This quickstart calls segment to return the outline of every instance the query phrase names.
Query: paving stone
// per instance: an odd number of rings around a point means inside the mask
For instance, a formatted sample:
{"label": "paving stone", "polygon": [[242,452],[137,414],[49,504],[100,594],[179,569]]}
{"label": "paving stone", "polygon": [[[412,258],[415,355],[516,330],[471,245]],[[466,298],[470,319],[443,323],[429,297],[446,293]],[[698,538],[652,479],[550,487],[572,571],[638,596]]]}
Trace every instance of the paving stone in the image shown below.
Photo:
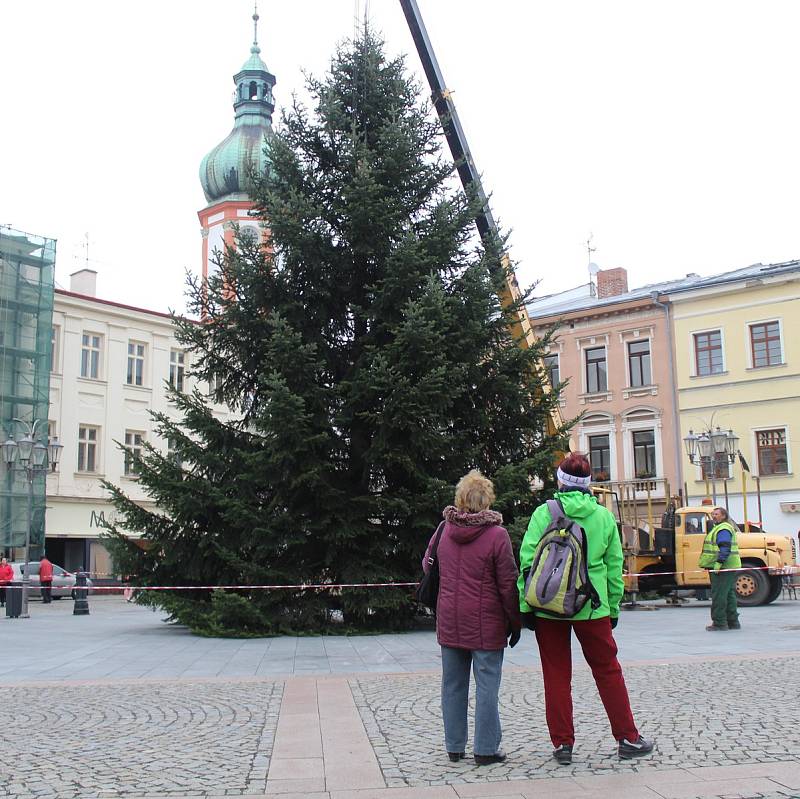
{"label": "paving stone", "polygon": [[[476,767],[470,757],[452,764],[445,755],[440,705],[439,683],[428,675],[363,676],[349,680],[355,701],[388,786],[414,786],[547,778],[564,776],[587,777],[604,774],[650,774],[668,770],[719,766],[722,773],[732,766],[768,762],[796,764],[800,758],[800,729],[787,714],[753,710],[764,706],[764,679],[769,676],[769,708],[792,707],[796,702],[796,664],[788,657],[683,663],[628,665],[624,670],[635,717],[643,734],[656,740],[656,751],[651,757],[637,761],[619,761],[607,719],[589,671],[577,667],[573,679],[573,698],[577,740],[573,765],[566,767],[555,763],[546,727],[541,676],[537,671],[507,671],[501,685],[500,712],[508,760],[504,764]],[[473,736],[474,693],[472,689],[469,740]],[[735,675],[735,690],[720,691],[719,685],[731,686],[731,675]]]}
{"label": "paving stone", "polygon": [[20,799],[117,799],[128,796],[138,799],[165,799],[189,796],[263,794],[284,684],[266,681],[258,684],[192,683],[103,684],[54,687],[0,686],[0,705],[3,709],[3,727],[16,733],[5,737],[0,750],[0,795]]}

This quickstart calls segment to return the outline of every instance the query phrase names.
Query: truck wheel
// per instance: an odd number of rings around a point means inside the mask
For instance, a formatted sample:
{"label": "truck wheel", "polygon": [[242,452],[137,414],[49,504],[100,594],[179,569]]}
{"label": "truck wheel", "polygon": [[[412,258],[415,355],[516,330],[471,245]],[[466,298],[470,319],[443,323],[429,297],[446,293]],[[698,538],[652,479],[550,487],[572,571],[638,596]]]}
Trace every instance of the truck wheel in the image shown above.
{"label": "truck wheel", "polygon": [[773,576],[769,578],[770,584],[770,590],[767,598],[765,604],[769,604],[773,602],[781,595],[783,587],[782,578]]}
{"label": "truck wheel", "polygon": [[747,607],[765,604],[768,600],[771,587],[768,576],[763,570],[747,570],[749,571],[740,572],[737,578],[735,586],[738,601],[738,605]]}

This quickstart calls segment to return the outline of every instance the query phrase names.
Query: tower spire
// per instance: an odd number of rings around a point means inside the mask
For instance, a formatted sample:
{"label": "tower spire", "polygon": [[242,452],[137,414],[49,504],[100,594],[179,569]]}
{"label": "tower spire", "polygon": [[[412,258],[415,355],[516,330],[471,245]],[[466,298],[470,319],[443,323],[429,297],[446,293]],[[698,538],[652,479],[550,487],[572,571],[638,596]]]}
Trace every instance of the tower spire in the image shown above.
{"label": "tower spire", "polygon": [[257,0],[255,0],[254,5],[254,12],[252,17],[254,24],[254,39],[253,44],[251,48],[251,53],[256,54],[260,53],[260,49],[258,45],[257,32],[258,23],[259,17],[257,9]]}

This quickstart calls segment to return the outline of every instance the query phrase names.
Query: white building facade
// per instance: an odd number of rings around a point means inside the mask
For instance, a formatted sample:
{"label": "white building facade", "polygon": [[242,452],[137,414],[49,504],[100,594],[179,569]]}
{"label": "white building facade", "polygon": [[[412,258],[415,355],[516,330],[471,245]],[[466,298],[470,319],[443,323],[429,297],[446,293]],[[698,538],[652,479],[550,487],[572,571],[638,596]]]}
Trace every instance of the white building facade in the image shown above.
{"label": "white building facade", "polygon": [[[96,273],[87,269],[73,274],[70,291],[56,290],[53,317],[53,351],[51,367],[49,427],[51,436],[58,436],[63,448],[58,471],[48,476],[46,522],[46,548],[49,559],[70,571],[84,568],[97,575],[110,575],[114,571],[107,552],[99,538],[104,520],[114,519],[114,510],[100,481],[104,479],[119,487],[136,502],[149,509],[156,507],[140,487],[132,462],[118,444],[132,450],[140,448],[145,441],[168,453],[170,443],[155,436],[150,411],[177,415],[167,399],[166,384],[190,393],[196,384],[189,375],[189,358],[179,344],[169,315],[96,298],[95,292]],[[221,417],[228,416],[223,406],[216,409]]]}

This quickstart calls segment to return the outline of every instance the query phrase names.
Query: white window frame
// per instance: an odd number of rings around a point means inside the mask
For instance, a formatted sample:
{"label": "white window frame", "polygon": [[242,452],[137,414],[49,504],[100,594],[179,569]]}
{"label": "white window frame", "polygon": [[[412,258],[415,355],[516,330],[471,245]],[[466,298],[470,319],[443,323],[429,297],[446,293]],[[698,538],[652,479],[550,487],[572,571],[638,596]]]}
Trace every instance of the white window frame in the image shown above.
{"label": "white window frame", "polygon": [[169,384],[178,391],[183,392],[185,387],[186,375],[186,354],[185,350],[174,348],[170,348],[169,365]]}
{"label": "white window frame", "polygon": [[[793,473],[790,429],[790,425],[786,424],[772,424],[751,428],[751,443],[754,463],[750,464],[752,473],[762,479],[775,479],[791,477]],[[762,475],[760,471],[760,466],[757,433],[761,432],[784,429],[785,444],[787,461],[787,472],[779,474],[770,474]]]}
{"label": "white window frame", "polygon": [[[88,330],[84,330],[81,334],[80,365],[80,377],[84,379],[99,380],[103,380],[103,352],[104,336],[100,333]],[[91,354],[97,353],[97,374],[91,375]],[[89,352],[89,357],[87,362],[89,374],[84,374],[84,354]],[[91,342],[94,337],[98,342],[96,349]],[[85,337],[89,337],[90,341],[88,345],[83,342]]]}
{"label": "white window frame", "polygon": [[[549,375],[550,373],[546,363],[546,359],[549,358],[555,357],[557,362],[557,367],[559,375],[559,383],[563,382],[561,376],[560,352],[554,351],[548,351],[543,355],[542,365],[547,375],[549,381]],[[555,388],[557,384],[550,387]]]}
{"label": "white window frame", "polygon": [[618,471],[617,462],[616,425],[612,416],[603,412],[598,412],[589,414],[589,418],[596,416],[608,417],[605,424],[593,424],[585,425],[581,421],[578,431],[578,450],[589,455],[589,437],[597,435],[609,435],[609,459],[611,472],[609,476],[609,482],[616,480],[615,475]]}
{"label": "white window frame", "polygon": [[[624,480],[655,480],[664,478],[662,430],[663,426],[663,415],[661,411],[655,408],[647,406],[632,408],[624,413],[622,419],[623,443],[623,464]],[[656,475],[651,478],[637,478],[635,474],[635,462],[633,442],[633,432],[653,430],[654,434],[656,465]],[[652,413],[652,417],[636,418],[636,414],[646,411]]]}
{"label": "white window frame", "polygon": [[[728,367],[726,353],[726,343],[725,330],[722,325],[717,325],[706,328],[698,329],[689,331],[689,348],[690,368],[689,373],[692,377],[705,379],[718,377],[727,373]],[[722,355],[722,371],[706,375],[699,375],[697,371],[697,362],[695,336],[716,331],[720,332],[720,340]]]}
{"label": "white window frame", "polygon": [[[628,389],[638,390],[651,387],[655,384],[653,379],[654,375],[653,350],[652,336],[642,336],[640,337],[632,337],[623,341],[627,386]],[[633,386],[630,365],[630,355],[629,348],[630,344],[642,342],[646,340],[648,344],[650,364],[650,382],[639,386]]]}
{"label": "white window frame", "polygon": [[[87,474],[94,475],[100,473],[100,435],[101,429],[99,426],[90,424],[79,424],[76,471],[81,474]],[[88,463],[88,453],[90,445],[93,445],[94,451],[94,469],[85,468]],[[95,432],[95,440],[89,439],[88,434],[91,431]],[[84,459],[84,468],[81,468],[82,452],[85,448]],[[86,439],[81,437],[81,431],[87,431],[87,435]]]}
{"label": "white window frame", "polygon": [[[772,368],[786,364],[785,346],[785,342],[782,317],[773,316],[768,318],[757,320],[748,320],[745,325],[745,350],[748,354],[748,368],[755,370]],[[752,347],[752,342],[751,327],[757,325],[762,325],[777,321],[779,327],[780,345],[780,362],[776,364],[772,364],[756,367],[754,363],[754,353]],[[777,429],[775,428],[764,428],[767,429]]]}
{"label": "white window frame", "polygon": [[[129,339],[128,344],[128,351],[126,365],[126,377],[125,384],[129,386],[138,387],[146,387],[145,373],[147,360],[147,344],[141,340]],[[136,384],[135,380],[136,374],[130,370],[132,360],[134,363],[134,371],[136,362],[140,362],[141,370],[141,382]],[[136,349],[131,354],[131,347]],[[133,381],[129,380],[131,376],[135,379]],[[141,353],[138,352],[138,348],[141,348]]]}
{"label": "white window frame", "polygon": [[[582,381],[584,390],[583,393],[589,395],[601,395],[610,393],[609,378],[609,347],[607,342],[603,343],[591,344],[582,347],[581,354],[581,361]],[[587,353],[589,349],[604,349],[606,367],[605,371],[606,377],[606,388],[595,391],[590,391],[588,385],[588,378],[587,369],[588,365],[587,358]]]}
{"label": "white window frame", "polygon": [[[141,452],[146,439],[146,432],[141,430],[133,430],[125,429],[125,447],[123,467],[123,473],[125,477],[134,479],[138,478],[139,473],[133,468],[133,464],[129,459],[129,451],[132,453]],[[139,436],[139,442],[135,441],[135,436]]]}
{"label": "white window frame", "polygon": [[60,350],[61,328],[59,325],[53,324],[51,327],[51,350],[50,373],[53,374],[60,374]]}
{"label": "white window frame", "polygon": [[180,468],[182,467],[182,460],[175,446],[175,439],[171,438],[166,438],[166,457]]}

